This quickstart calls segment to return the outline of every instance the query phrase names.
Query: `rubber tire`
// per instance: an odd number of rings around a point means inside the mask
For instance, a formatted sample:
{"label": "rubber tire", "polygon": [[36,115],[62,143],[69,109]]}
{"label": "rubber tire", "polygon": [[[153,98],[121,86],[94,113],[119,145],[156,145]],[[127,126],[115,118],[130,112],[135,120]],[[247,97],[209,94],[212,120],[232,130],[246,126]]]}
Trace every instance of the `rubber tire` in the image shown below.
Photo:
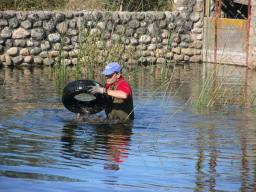
{"label": "rubber tire", "polygon": [[95,99],[88,101],[82,101],[75,98],[75,96],[76,96],[83,93],[90,94],[89,92],[90,86],[94,86],[96,85],[103,86],[101,85],[95,81],[91,80],[77,80],[69,83],[65,86],[63,90],[62,101],[63,105],[70,111],[74,113],[87,114],[94,114],[99,112],[105,109],[105,107],[106,99],[104,94],[94,94],[95,98]]}

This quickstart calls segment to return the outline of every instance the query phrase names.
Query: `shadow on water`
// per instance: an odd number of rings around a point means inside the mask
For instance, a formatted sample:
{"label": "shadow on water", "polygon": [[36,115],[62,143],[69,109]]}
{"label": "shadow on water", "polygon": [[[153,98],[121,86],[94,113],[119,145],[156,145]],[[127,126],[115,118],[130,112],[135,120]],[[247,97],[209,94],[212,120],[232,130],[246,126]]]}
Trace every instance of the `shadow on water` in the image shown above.
{"label": "shadow on water", "polygon": [[120,165],[128,156],[130,138],[132,133],[132,122],[124,124],[120,123],[114,123],[110,122],[106,123],[106,119],[103,123],[98,124],[95,122],[90,121],[89,124],[86,121],[87,127],[82,126],[85,122],[83,118],[83,121],[78,122],[76,121],[66,123],[63,128],[61,139],[63,143],[62,149],[63,153],[63,157],[69,159],[72,157],[79,158],[87,160],[100,159],[104,161],[104,169],[113,170],[120,170]]}

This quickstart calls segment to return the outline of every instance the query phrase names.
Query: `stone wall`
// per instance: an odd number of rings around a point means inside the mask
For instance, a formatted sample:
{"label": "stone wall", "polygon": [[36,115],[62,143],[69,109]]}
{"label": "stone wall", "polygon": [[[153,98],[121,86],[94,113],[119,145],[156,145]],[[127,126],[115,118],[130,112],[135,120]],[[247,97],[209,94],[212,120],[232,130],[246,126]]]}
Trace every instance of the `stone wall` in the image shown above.
{"label": "stone wall", "polygon": [[79,47],[81,30],[88,31],[90,35],[100,34],[101,38],[97,43],[99,49],[106,49],[99,45],[103,42],[119,41],[126,49],[133,47],[134,52],[131,57],[123,57],[124,62],[134,64],[139,62],[147,64],[148,63],[185,62],[200,62],[202,57],[203,23],[202,17],[203,1],[199,0],[184,0],[177,3],[177,11],[171,12],[102,12],[98,11],[88,12],[68,12],[64,13],[58,12],[0,12],[0,65],[8,66],[53,65],[58,56],[61,49],[64,53],[66,64],[73,65],[77,63],[77,54]]}

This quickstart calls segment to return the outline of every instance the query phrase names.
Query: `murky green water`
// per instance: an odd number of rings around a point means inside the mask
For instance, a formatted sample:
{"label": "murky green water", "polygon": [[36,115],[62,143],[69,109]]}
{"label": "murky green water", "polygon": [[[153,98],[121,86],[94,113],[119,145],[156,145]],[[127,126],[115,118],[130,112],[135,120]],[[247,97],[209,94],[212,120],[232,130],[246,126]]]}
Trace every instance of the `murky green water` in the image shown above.
{"label": "murky green water", "polygon": [[[86,121],[81,119],[75,120],[73,114],[65,109],[61,102],[61,91],[49,77],[48,69],[19,70],[1,69],[0,74],[0,86],[0,191],[16,192],[41,191],[53,192],[74,191],[78,192],[119,191],[242,191],[256,191],[256,120],[253,108],[247,110],[234,106],[229,106],[215,111],[199,112],[188,104],[188,100],[199,92],[205,68],[197,68],[177,70],[170,81],[161,87],[166,81],[160,70],[142,70],[134,74],[129,78],[134,90],[135,116],[134,123],[127,125],[98,123],[97,118]],[[243,75],[243,71],[236,74]]]}

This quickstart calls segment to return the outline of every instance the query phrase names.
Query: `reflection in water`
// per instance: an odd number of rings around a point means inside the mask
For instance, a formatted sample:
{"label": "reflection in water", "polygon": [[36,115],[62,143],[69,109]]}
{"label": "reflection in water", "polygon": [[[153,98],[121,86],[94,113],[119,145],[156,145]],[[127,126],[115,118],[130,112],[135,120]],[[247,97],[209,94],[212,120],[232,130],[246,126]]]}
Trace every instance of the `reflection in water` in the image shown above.
{"label": "reflection in water", "polygon": [[64,125],[63,130],[63,134],[61,140],[63,143],[63,157],[67,156],[70,160],[70,156],[87,160],[90,159],[101,158],[105,160],[104,167],[105,169],[114,170],[119,170],[119,166],[128,156],[129,144],[131,133],[132,123],[128,124],[93,124],[89,131],[88,128],[80,127],[76,122],[72,122]]}
{"label": "reflection in water", "polygon": [[[184,69],[176,67],[170,72],[158,67],[143,68],[133,73],[125,73],[133,86],[136,117],[133,124],[127,125],[108,123],[103,120],[95,123],[99,118],[91,118],[73,119],[74,115],[65,109],[61,102],[61,90],[49,77],[49,71],[45,68],[15,70],[6,68],[0,70],[0,182],[1,190],[10,192],[15,191],[34,191],[38,189],[42,191],[117,191],[194,191],[198,192],[211,191],[223,191],[227,192],[240,191],[256,191],[256,139],[255,135],[256,129],[255,108],[244,109],[234,106],[225,106],[224,109],[212,110],[207,113],[200,113],[186,104],[190,98],[196,98],[200,93],[202,84],[206,79],[206,72],[211,70],[199,66],[199,68]],[[243,70],[233,69],[232,78],[222,83],[226,86],[245,83],[240,81],[243,77]],[[248,77],[248,96],[254,92],[256,74],[249,72]],[[221,80],[227,69],[223,67],[216,74],[216,79]],[[239,95],[241,86],[235,94]]]}

